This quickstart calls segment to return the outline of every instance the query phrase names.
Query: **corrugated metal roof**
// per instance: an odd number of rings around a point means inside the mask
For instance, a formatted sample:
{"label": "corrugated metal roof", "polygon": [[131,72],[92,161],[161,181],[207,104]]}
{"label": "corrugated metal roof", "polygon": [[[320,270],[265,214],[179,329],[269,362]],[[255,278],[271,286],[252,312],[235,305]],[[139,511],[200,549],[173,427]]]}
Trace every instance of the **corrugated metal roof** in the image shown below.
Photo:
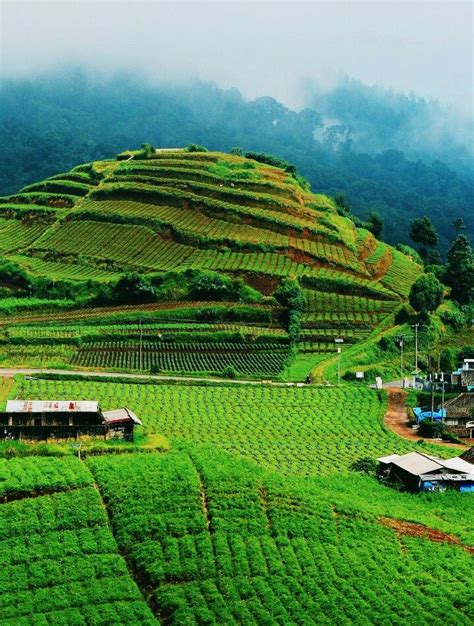
{"label": "corrugated metal roof", "polygon": [[450,459],[449,459],[442,462],[444,467],[467,474],[474,474],[474,465],[464,460],[459,457],[455,457]]}
{"label": "corrugated metal roof", "polygon": [[108,423],[127,421],[131,421],[138,425],[142,425],[141,421],[135,413],[126,407],[117,409],[103,412],[102,414],[105,422]]}
{"label": "corrugated metal roof", "polygon": [[419,452],[413,452],[402,456],[392,462],[393,465],[402,469],[414,475],[418,476],[422,474],[428,473],[442,469],[444,468],[439,459],[418,453]]}
{"label": "corrugated metal roof", "polygon": [[99,406],[97,401],[58,400],[50,400],[46,401],[40,400],[7,400],[6,412],[15,413],[19,413],[30,412],[34,413],[57,412],[87,412],[89,413],[98,412]]}
{"label": "corrugated metal roof", "polygon": [[395,460],[396,459],[400,458],[400,455],[396,454],[393,454],[385,457],[381,457],[377,459],[380,462],[385,463],[389,463]]}

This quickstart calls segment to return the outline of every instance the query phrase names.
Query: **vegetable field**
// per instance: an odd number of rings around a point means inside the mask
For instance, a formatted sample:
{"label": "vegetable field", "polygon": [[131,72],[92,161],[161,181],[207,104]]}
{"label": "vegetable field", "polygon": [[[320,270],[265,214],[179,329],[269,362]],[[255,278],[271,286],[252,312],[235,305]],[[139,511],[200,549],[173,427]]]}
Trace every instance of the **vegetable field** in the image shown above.
{"label": "vegetable field", "polygon": [[[150,583],[159,615],[170,624],[258,624],[413,623],[414,617],[417,624],[469,624],[472,617],[469,555],[460,547],[437,545],[422,539],[401,538],[378,522],[371,509],[355,509],[345,502],[337,503],[337,493],[316,483],[291,482],[260,470],[250,464],[205,448],[191,446],[165,455],[94,459],[88,462],[108,503],[114,531],[121,549],[127,552],[135,570]],[[360,481],[359,486],[382,508],[390,508],[390,498],[383,499],[377,487]]]}
{"label": "vegetable field", "polygon": [[93,478],[88,469],[76,459],[35,458],[3,460],[0,465],[0,622],[5,625],[42,624],[153,624],[157,622],[128,571],[124,559],[119,555],[98,491],[92,488]]}
{"label": "vegetable field", "polygon": [[216,344],[208,343],[179,343],[171,344],[143,341],[141,348],[137,342],[111,341],[84,344],[71,359],[71,365],[90,368],[135,370],[161,372],[191,372],[221,373],[230,367],[243,374],[276,376],[280,373],[289,355],[288,349],[279,344],[264,343],[251,346],[221,342]]}
{"label": "vegetable field", "polygon": [[[342,388],[245,386],[237,388],[219,385],[204,386],[192,385],[104,383],[78,380],[71,381],[26,380],[21,389],[21,398],[28,399],[43,397],[62,399],[73,398],[100,401],[104,409],[116,408],[117,398],[142,418],[145,433],[161,433],[172,441],[183,441],[213,444],[235,454],[251,459],[267,467],[285,473],[306,475],[346,470],[355,459],[367,456],[374,457],[396,451],[402,452],[415,449],[413,443],[400,439],[382,427],[382,416],[386,407],[385,400],[380,400],[375,391],[356,387]],[[443,448],[439,454],[449,455],[449,450]]]}

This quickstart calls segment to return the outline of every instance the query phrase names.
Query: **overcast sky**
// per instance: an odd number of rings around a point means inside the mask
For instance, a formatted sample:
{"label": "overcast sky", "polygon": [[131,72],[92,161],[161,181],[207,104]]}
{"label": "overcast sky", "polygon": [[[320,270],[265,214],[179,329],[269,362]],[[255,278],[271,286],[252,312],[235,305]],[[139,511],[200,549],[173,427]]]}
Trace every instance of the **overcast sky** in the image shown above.
{"label": "overcast sky", "polygon": [[16,0],[2,2],[1,73],[8,76],[22,76],[69,64],[83,64],[99,70],[129,69],[140,72],[156,80],[194,77],[215,81],[225,87],[237,87],[248,97],[271,95],[288,105],[297,107],[303,104],[301,82],[305,79],[317,80],[323,86],[329,86],[343,73],[369,83],[416,93],[458,106],[465,111],[472,110],[473,93],[472,56],[473,27],[471,2],[436,1],[362,2],[357,1],[299,2],[156,2],[77,1],[47,2],[24,2]]}

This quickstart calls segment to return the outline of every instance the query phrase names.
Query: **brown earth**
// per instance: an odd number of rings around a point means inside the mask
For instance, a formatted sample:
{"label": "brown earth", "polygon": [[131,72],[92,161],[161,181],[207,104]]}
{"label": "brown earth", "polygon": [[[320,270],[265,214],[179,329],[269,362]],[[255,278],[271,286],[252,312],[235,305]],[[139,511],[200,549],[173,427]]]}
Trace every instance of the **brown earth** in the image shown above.
{"label": "brown earth", "polygon": [[474,554],[474,547],[462,544],[459,539],[454,536],[418,523],[409,522],[387,517],[382,517],[378,519],[383,525],[388,527],[395,531],[399,535],[406,535],[419,538],[424,538],[436,542],[453,544],[461,547],[469,552]]}

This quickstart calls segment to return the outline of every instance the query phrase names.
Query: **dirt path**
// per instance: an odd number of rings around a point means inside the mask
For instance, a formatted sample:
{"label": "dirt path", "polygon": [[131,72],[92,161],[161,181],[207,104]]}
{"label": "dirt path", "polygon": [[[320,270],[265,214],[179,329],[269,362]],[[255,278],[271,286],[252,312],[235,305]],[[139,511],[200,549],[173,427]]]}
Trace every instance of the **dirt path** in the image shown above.
{"label": "dirt path", "polygon": [[[387,388],[388,398],[388,407],[384,417],[384,424],[396,434],[406,439],[413,441],[418,441],[422,438],[407,424],[407,413],[405,405],[406,392],[402,389],[398,388]],[[469,445],[460,444],[456,444],[448,442],[434,441],[426,440],[437,445],[447,445],[452,448],[458,448],[462,450],[468,449]]]}

